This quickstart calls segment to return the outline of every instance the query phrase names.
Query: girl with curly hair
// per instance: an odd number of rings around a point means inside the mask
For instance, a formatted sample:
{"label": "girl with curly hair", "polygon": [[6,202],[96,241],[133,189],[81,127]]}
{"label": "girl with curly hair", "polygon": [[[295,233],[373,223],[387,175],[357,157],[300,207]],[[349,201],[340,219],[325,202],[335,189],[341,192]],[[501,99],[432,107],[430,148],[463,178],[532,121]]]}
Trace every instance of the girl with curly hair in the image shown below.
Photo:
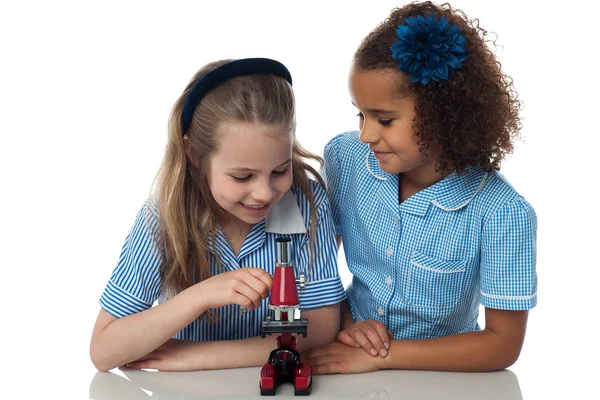
{"label": "girl with curly hair", "polygon": [[[351,98],[359,112],[360,132],[342,133],[325,146],[325,173],[337,235],[353,278],[342,306],[342,323],[337,342],[306,353],[315,373],[347,373],[386,369],[414,369],[459,371],[489,371],[507,368],[517,360],[524,341],[528,312],[537,302],[536,247],[537,219],[533,208],[498,172],[501,160],[514,149],[512,143],[520,130],[520,104],[510,78],[502,72],[501,65],[486,45],[486,30],[447,3],[440,6],[425,1],[394,9],[389,17],[364,39],[354,56],[349,82]],[[485,309],[485,326],[482,330],[478,323],[480,303]]]}

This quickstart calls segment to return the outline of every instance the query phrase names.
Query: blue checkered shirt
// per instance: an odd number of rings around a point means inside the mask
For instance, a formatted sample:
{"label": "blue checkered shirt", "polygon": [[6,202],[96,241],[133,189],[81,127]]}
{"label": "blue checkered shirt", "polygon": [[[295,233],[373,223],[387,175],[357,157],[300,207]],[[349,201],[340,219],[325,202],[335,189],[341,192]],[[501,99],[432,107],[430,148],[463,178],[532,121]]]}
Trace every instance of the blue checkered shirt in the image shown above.
{"label": "blue checkered shirt", "polygon": [[474,167],[459,175],[454,173],[398,204],[398,176],[383,171],[367,145],[360,142],[357,131],[335,136],[325,147],[325,172],[336,233],[343,236],[343,247],[348,267],[354,278],[347,289],[349,307],[355,322],[372,318],[385,324],[398,339],[420,339],[437,337],[480,329],[478,322],[479,305],[494,309],[524,310],[533,308],[537,302],[536,247],[537,218],[533,208],[510,185],[501,174]]}
{"label": "blue checkered shirt", "polygon": [[[210,248],[209,263],[213,275],[243,267],[262,268],[273,275],[275,269],[277,237],[286,236],[292,238],[292,258],[296,276],[303,272],[307,278],[306,290],[299,292],[301,310],[310,310],[338,303],[346,297],[337,267],[337,253],[335,233],[326,192],[319,184],[311,181],[318,223],[313,228],[311,220],[311,208],[308,198],[299,190],[292,188],[273,209],[268,217],[252,227],[238,254],[234,254],[224,234],[218,231]],[[159,238],[158,231],[159,222],[158,205],[155,198],[151,198],[141,208],[122,249],[120,258],[100,299],[101,306],[112,315],[119,318],[134,314],[150,308],[155,301],[161,302],[165,299],[161,292],[161,282],[160,266],[165,261],[164,244]],[[234,340],[260,336],[263,321],[271,313],[266,306],[269,300],[265,299],[259,308],[245,311],[235,304],[213,309],[216,322],[197,319],[175,335],[179,339],[201,341]],[[315,250],[311,265],[309,231],[315,229]]]}

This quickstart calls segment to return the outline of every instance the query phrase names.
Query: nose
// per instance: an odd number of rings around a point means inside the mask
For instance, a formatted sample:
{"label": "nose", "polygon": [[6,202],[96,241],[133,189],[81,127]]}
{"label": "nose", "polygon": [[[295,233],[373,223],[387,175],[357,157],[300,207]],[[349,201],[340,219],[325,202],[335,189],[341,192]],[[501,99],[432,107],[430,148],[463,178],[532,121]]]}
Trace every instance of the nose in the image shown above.
{"label": "nose", "polygon": [[360,141],[366,144],[374,143],[379,140],[379,134],[375,126],[374,128],[371,123],[365,118],[362,123],[361,129],[359,135]]}
{"label": "nose", "polygon": [[253,188],[252,195],[253,199],[260,203],[270,203],[274,196],[273,193],[274,192],[270,180],[262,180],[257,181]]}

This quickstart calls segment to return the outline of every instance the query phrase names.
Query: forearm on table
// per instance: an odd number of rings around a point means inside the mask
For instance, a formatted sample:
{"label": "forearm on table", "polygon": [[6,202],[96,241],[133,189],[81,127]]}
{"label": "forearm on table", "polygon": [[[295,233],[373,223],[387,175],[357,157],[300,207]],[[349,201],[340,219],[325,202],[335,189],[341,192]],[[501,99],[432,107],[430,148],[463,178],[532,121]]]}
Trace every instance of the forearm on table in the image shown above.
{"label": "forearm on table", "polygon": [[399,369],[477,372],[501,370],[513,364],[519,356],[521,345],[509,340],[504,339],[492,331],[487,329],[482,331],[475,331],[431,339],[417,340],[393,340],[389,349],[387,357],[378,359],[380,369]]}
{"label": "forearm on table", "polygon": [[197,318],[206,310],[197,300],[198,296],[189,288],[166,302],[139,313],[116,319],[103,329],[94,333],[90,349],[92,359],[96,367],[100,370],[106,370],[129,363],[153,351]]}
{"label": "forearm on table", "polygon": [[[276,340],[279,334],[275,333],[262,338],[261,336],[238,340],[206,342],[190,342],[190,351],[195,353],[196,364],[194,369],[215,369],[236,368],[256,366],[261,366],[265,364],[271,351],[277,348]],[[338,332],[339,326],[339,303],[317,309],[303,312],[303,317],[308,318],[308,333],[306,338],[299,335],[294,335],[297,342],[297,350],[301,352],[333,342]]]}
{"label": "forearm on table", "polygon": [[194,342],[190,343],[190,351],[194,351],[197,364],[193,369],[201,370],[216,369],[237,368],[257,366],[262,366],[267,362],[269,354],[273,349],[277,348],[275,334],[264,338],[259,337],[237,340],[206,342]]}

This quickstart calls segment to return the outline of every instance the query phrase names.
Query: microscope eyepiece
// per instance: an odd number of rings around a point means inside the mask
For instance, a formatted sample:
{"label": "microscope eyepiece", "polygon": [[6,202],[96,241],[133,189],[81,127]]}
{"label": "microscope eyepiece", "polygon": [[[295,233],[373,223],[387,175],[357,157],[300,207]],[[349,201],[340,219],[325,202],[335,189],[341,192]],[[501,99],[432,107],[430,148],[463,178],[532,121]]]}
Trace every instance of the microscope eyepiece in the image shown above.
{"label": "microscope eyepiece", "polygon": [[290,248],[291,238],[287,237],[281,237],[276,239],[277,245],[277,265],[291,265]]}

